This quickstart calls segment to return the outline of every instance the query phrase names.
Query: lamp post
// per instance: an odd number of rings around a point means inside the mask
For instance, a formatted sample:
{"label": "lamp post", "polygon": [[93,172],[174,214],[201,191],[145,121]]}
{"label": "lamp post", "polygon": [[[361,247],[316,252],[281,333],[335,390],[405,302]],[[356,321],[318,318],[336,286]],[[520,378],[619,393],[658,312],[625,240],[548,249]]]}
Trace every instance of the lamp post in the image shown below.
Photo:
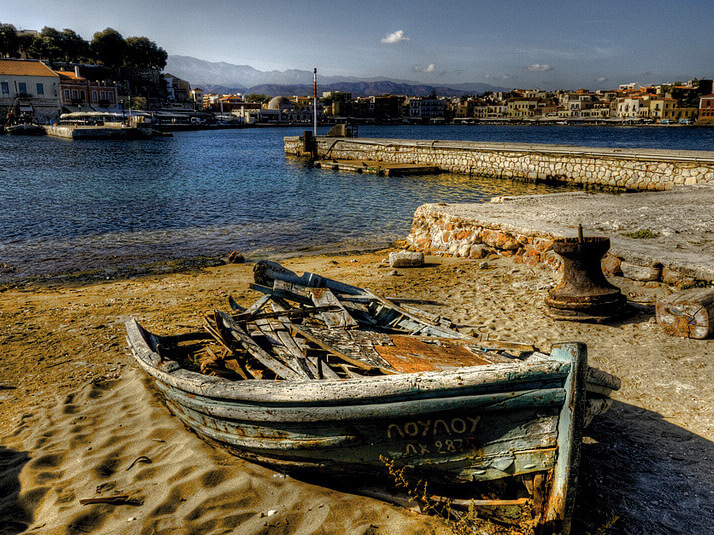
{"label": "lamp post", "polygon": [[314,68],[314,74],[313,78],[314,84],[313,107],[314,129],[314,136],[317,137],[317,70],[318,69]]}

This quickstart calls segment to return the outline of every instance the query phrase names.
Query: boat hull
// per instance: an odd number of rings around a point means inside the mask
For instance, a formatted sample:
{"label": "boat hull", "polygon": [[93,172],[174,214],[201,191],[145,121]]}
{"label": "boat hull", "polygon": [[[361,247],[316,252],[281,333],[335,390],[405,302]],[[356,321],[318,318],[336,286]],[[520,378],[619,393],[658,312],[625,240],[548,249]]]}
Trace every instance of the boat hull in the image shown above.
{"label": "boat hull", "polygon": [[516,481],[520,490],[501,497],[514,502],[523,499],[524,488],[544,487],[534,507],[541,522],[541,533],[565,533],[573,503],[582,430],[587,416],[586,384],[587,358],[584,344],[563,344],[554,348],[549,359],[500,365],[466,367],[448,371],[400,374],[344,380],[256,380],[232,381],[189,371],[162,357],[155,351],[162,339],[149,333],[133,320],[128,320],[126,337],[139,365],[153,377],[170,410],[202,438],[217,443],[238,456],[288,472],[319,473],[333,476],[339,473],[385,477],[397,470],[406,470],[412,480],[445,486],[465,485],[476,488],[496,482]]}

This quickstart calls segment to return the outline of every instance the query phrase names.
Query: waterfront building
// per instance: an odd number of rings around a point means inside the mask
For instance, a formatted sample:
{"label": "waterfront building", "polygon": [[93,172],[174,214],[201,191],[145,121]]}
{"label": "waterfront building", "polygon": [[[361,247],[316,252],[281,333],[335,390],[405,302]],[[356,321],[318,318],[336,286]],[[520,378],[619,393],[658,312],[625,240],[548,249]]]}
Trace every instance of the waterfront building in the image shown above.
{"label": "waterfront building", "polygon": [[55,71],[60,77],[60,95],[62,107],[62,113],[68,113],[84,111],[88,112],[95,111],[116,112],[118,108],[118,90],[115,82],[90,80],[80,75],[80,68],[76,65],[73,72],[60,70]]}
{"label": "waterfront building", "polygon": [[179,109],[194,110],[194,102],[191,96],[191,87],[189,82],[167,73],[162,76],[167,87],[166,88],[168,101],[172,104],[172,108]]}
{"label": "waterfront building", "polygon": [[446,105],[444,101],[438,98],[429,96],[431,97],[409,97],[404,101],[405,111],[405,118],[412,122],[417,122],[421,123],[434,122],[440,120],[444,120],[446,109]]}
{"label": "waterfront building", "polygon": [[203,103],[204,99],[204,93],[205,93],[203,89],[198,87],[192,89],[190,93],[190,97],[194,105],[194,110],[200,111],[204,109]]}
{"label": "waterfront building", "polygon": [[714,94],[709,94],[711,95],[702,96],[700,100],[698,112],[698,123],[705,125],[709,125],[714,126]]}
{"label": "waterfront building", "polygon": [[523,118],[534,117],[536,114],[536,110],[541,102],[542,101],[538,98],[515,97],[507,100],[506,103],[506,115],[510,118]]}
{"label": "waterfront building", "polygon": [[60,91],[60,77],[42,62],[35,60],[0,59],[0,113],[3,119],[9,112],[17,116],[25,114],[32,116],[41,122],[48,123],[59,118],[61,108]]}

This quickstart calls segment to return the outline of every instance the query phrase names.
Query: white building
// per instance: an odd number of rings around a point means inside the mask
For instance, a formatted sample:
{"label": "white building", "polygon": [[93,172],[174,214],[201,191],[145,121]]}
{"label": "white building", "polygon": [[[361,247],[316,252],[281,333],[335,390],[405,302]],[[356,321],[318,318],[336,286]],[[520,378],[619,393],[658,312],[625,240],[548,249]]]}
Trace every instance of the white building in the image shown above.
{"label": "white building", "polygon": [[60,93],[60,76],[38,60],[0,59],[0,114],[4,117],[10,112],[17,116],[22,114],[31,115],[41,122],[46,123],[58,119],[62,107]]}

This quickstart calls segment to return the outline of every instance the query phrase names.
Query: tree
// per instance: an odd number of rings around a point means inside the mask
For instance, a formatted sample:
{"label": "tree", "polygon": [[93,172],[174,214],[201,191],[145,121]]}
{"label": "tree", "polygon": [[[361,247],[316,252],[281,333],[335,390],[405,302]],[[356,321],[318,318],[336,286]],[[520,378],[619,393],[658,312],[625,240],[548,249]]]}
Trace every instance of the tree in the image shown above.
{"label": "tree", "polygon": [[64,29],[61,33],[62,46],[64,53],[64,60],[67,62],[82,62],[90,58],[90,52],[89,43],[71,29]]}
{"label": "tree", "polygon": [[159,47],[152,41],[145,37],[130,37],[126,39],[126,51],[125,64],[130,67],[162,69],[166,66],[168,55],[165,50]]}
{"label": "tree", "polygon": [[39,35],[35,40],[34,47],[34,51],[37,57],[51,61],[59,61],[64,59],[63,39],[61,33],[53,27],[44,27],[41,31]]}
{"label": "tree", "polygon": [[10,24],[0,23],[0,57],[16,57],[18,54],[18,47],[19,43],[16,28]]}
{"label": "tree", "polygon": [[119,67],[123,65],[127,51],[127,46],[125,41],[119,32],[111,28],[106,28],[104,31],[95,33],[90,44],[90,48],[96,60],[109,67]]}
{"label": "tree", "polygon": [[17,57],[37,58],[39,57],[38,48],[39,40],[39,36],[36,36],[31,33],[24,33],[17,36]]}
{"label": "tree", "polygon": [[266,103],[270,100],[269,99],[265,94],[257,94],[253,93],[246,95],[244,98],[246,102]]}

